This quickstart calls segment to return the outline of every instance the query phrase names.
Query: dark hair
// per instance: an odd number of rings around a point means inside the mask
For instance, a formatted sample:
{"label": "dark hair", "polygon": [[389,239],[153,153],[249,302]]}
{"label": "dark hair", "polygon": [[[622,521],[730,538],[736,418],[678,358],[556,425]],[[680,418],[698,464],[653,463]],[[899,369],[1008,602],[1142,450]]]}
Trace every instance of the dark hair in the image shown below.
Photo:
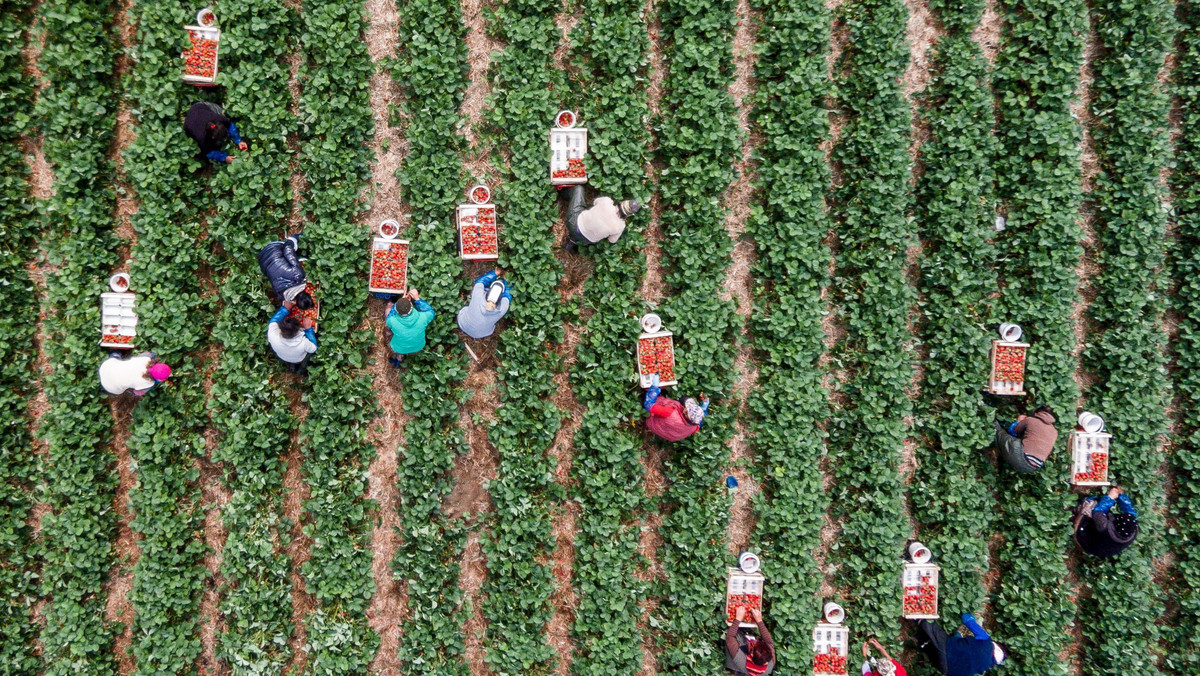
{"label": "dark hair", "polygon": [[398,314],[402,316],[408,315],[412,310],[412,302],[407,298],[401,298],[395,302],[395,309]]}
{"label": "dark hair", "polygon": [[1050,414],[1052,418],[1053,417],[1058,418],[1054,414],[1053,410],[1047,405],[1041,405],[1036,411],[1036,413],[1042,413],[1042,412]]}
{"label": "dark hair", "polygon": [[300,321],[294,316],[289,315],[284,320],[280,322],[280,331],[282,336],[287,339],[290,339],[296,336],[300,330]]}
{"label": "dark hair", "polygon": [[314,302],[310,294],[306,291],[303,291],[296,295],[294,301],[298,309],[303,310],[308,310],[314,307]]}
{"label": "dark hair", "polygon": [[770,664],[773,657],[773,652],[765,640],[759,638],[754,644],[749,653],[749,659],[756,665],[765,667]]}
{"label": "dark hair", "polygon": [[228,139],[228,127],[226,123],[220,122],[211,123],[206,131],[206,135],[211,142],[219,146],[223,144]]}

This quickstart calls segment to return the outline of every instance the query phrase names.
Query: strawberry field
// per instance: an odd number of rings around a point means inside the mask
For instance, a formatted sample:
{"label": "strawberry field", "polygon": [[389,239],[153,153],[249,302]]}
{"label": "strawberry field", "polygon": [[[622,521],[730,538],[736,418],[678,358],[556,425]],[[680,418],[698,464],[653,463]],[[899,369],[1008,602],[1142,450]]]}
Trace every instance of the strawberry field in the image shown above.
{"label": "strawberry field", "polygon": [[[0,4],[0,529],[0,674],[181,675],[697,676],[724,673],[723,634],[738,605],[761,609],[777,645],[776,674],[857,673],[859,644],[874,635],[915,674],[933,674],[902,615],[938,615],[947,631],[972,612],[1013,655],[995,674],[1188,674],[1200,667],[1200,10],[1192,0],[843,0],[269,0],[215,1],[212,32],[188,31],[201,7],[174,0],[3,0]],[[319,306],[319,349],[303,374],[289,372],[266,343],[272,300],[254,255],[264,244],[295,233]],[[136,344],[172,365],[172,378],[143,397],[110,398],[98,387],[100,295],[115,272],[128,272],[137,301]],[[1069,508],[1106,479],[1125,488],[1139,510],[1139,539],[1115,559],[1088,558],[1073,545]],[[587,182],[588,196],[641,201],[618,241],[567,249],[566,204],[550,181]],[[1044,405],[1053,408],[1061,436],[1041,472],[1022,474],[995,458],[992,423]],[[437,312],[424,349],[391,367],[379,291],[416,288]],[[657,372],[669,398],[711,397],[700,431],[674,444],[646,432],[640,379]],[[221,104],[250,146],[229,163],[210,163],[183,133],[183,117],[196,100]],[[476,277],[502,268],[513,302],[492,338],[467,339],[454,324]],[[1081,410],[1104,417],[1110,437],[1076,469],[1067,438]],[[815,654],[813,633],[827,600],[843,605],[850,650]],[[726,575],[746,549],[761,556],[765,592],[726,592]],[[586,138],[586,156],[551,167],[551,127]],[[905,548],[918,539],[938,566],[903,584]],[[1002,321],[1021,325],[1021,340],[993,348]],[[991,380],[1027,392],[1023,397],[986,398]],[[640,317],[659,314],[663,331],[642,336]],[[216,75],[213,88],[184,81]]]}

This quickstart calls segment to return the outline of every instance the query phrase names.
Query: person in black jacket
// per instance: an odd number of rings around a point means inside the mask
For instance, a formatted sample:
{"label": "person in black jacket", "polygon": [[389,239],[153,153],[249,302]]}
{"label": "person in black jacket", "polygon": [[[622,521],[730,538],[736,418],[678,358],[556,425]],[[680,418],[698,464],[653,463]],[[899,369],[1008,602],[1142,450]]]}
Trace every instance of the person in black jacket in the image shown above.
{"label": "person in black jacket", "polygon": [[[1074,537],[1081,550],[1088,554],[1100,558],[1107,558],[1115,556],[1132,544],[1139,532],[1137,511],[1121,486],[1111,488],[1103,498],[1086,497],[1075,510]],[[1114,514],[1110,511],[1116,505],[1120,505],[1121,512]]]}
{"label": "person in black jacket", "polygon": [[306,290],[307,282],[305,273],[301,265],[302,260],[297,257],[299,234],[294,234],[284,240],[271,242],[262,248],[257,256],[261,271],[267,277],[280,301],[293,301],[298,309],[305,310],[313,308],[313,300]]}
{"label": "person in black jacket", "polygon": [[209,102],[197,102],[192,105],[188,111],[184,124],[186,133],[196,142],[202,154],[212,161],[230,163],[234,161],[234,156],[223,151],[222,147],[231,138],[240,150],[246,151],[248,146],[241,136],[235,124],[224,113],[222,107]]}

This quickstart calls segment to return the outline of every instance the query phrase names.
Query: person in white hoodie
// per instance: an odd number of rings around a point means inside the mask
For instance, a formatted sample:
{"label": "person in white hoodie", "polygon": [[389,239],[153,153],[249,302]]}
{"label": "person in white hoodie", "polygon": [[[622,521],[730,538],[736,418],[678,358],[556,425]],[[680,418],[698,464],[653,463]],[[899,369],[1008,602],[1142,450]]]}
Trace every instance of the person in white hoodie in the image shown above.
{"label": "person in white hoodie", "polygon": [[114,352],[99,366],[98,375],[102,389],[111,395],[118,396],[130,390],[136,396],[142,396],[171,376],[171,370],[168,365],[156,359],[154,353],[148,352],[122,359],[121,353]]}
{"label": "person in white hoodie", "polygon": [[458,327],[471,338],[480,339],[493,335],[496,323],[508,312],[512,298],[506,283],[500,276],[503,271],[496,269],[478,278],[473,285],[469,304],[461,309],[457,315]]}
{"label": "person in white hoodie", "polygon": [[578,245],[595,244],[605,239],[612,243],[617,242],[625,230],[627,219],[641,209],[641,205],[636,199],[624,200],[618,203],[609,197],[598,197],[591,208],[585,208],[584,185],[575,185],[566,190],[568,201],[566,223],[570,238],[567,247],[572,250]]}
{"label": "person in white hoodie", "polygon": [[289,365],[289,369],[295,373],[305,373],[308,360],[317,350],[317,340],[312,320],[307,318],[300,320],[294,316],[290,316],[290,312],[296,307],[296,302],[285,300],[280,308],[270,319],[267,334],[268,342],[278,357]]}

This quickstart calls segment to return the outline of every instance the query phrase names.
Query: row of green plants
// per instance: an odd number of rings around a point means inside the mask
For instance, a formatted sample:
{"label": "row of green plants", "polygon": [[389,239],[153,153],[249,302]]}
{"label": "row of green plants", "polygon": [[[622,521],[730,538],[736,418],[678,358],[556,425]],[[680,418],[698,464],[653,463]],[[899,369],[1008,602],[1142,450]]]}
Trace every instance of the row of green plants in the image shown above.
{"label": "row of green plants", "polygon": [[226,629],[218,636],[217,655],[235,676],[281,672],[292,656],[289,639],[293,633],[290,564],[286,551],[291,525],[282,516],[283,458],[297,423],[279,386],[271,381],[277,362],[266,342],[266,318],[273,313],[255,257],[262,245],[287,234],[281,231],[292,207],[289,135],[297,132],[297,119],[290,109],[288,54],[295,50],[296,15],[278,0],[247,0],[215,7],[223,28],[221,62],[226,108],[251,146],[234,163],[210,168],[217,209],[208,224],[211,237],[225,255],[215,265],[222,308],[213,325],[213,337],[222,347],[219,366],[213,373],[208,402],[211,426],[221,433],[211,459],[221,467],[229,499],[220,513],[227,535],[221,554],[219,608]]}
{"label": "row of green plants", "polygon": [[818,618],[820,605],[817,596],[824,574],[811,555],[820,548],[820,534],[828,504],[822,485],[821,459],[825,452],[821,424],[829,415],[828,394],[822,383],[825,302],[821,295],[829,280],[830,251],[824,240],[831,225],[825,210],[825,189],[831,178],[822,143],[829,137],[829,115],[823,103],[831,88],[826,75],[832,15],[819,0],[753,3],[762,14],[758,38],[761,48],[756,67],[758,86],[752,115],[763,139],[757,153],[760,205],[746,226],[755,243],[755,305],[750,327],[759,369],[756,389],[749,398],[750,436],[755,455],[756,477],[763,487],[755,505],[754,551],[762,553],[770,584],[766,610],[779,651],[777,669],[799,674],[811,667],[811,631]]}
{"label": "row of green plants", "polygon": [[467,530],[442,513],[442,501],[454,486],[451,474],[455,460],[468,450],[459,421],[459,406],[465,398],[466,355],[458,344],[453,315],[461,301],[463,264],[455,249],[455,227],[450,216],[463,194],[459,108],[467,86],[466,42],[460,2],[453,0],[407,0],[400,14],[398,58],[392,63],[391,77],[404,88],[405,137],[411,150],[397,173],[410,209],[410,280],[441,316],[429,327],[427,349],[410,357],[401,375],[407,419],[398,470],[401,545],[392,564],[395,577],[406,581],[408,608],[399,653],[403,672],[445,676],[466,676],[463,625],[469,612],[459,585],[460,561]]}
{"label": "row of green plants", "polygon": [[732,44],[736,4],[730,0],[670,0],[659,7],[665,69],[661,107],[664,114],[655,121],[659,146],[663,279],[671,292],[661,311],[665,322],[675,333],[677,396],[707,393],[713,401],[702,429],[684,442],[675,444],[664,462],[664,474],[669,484],[662,499],[664,511],[659,556],[665,575],[656,591],[661,603],[651,623],[658,628],[658,672],[666,674],[712,674],[724,660],[720,640],[724,628],[723,597],[730,498],[723,484],[736,408],[728,404],[735,378],[734,359],[741,322],[733,302],[720,299],[733,244],[725,227],[727,211],[722,197],[735,175],[734,166],[741,142],[733,100],[727,88],[732,78]]}
{"label": "row of green plants", "polygon": [[109,442],[112,422],[107,399],[97,394],[99,304],[97,299],[115,262],[113,164],[108,158],[114,134],[117,99],[113,67],[116,51],[113,34],[114,8],[113,4],[66,0],[48,0],[37,8],[38,25],[45,42],[37,65],[45,81],[36,105],[45,158],[55,175],[54,195],[43,202],[45,255],[55,272],[48,275],[44,351],[52,370],[41,382],[49,404],[38,431],[48,446],[41,472],[42,498],[51,509],[41,520],[41,539],[44,562],[40,580],[42,596],[47,597],[41,634],[43,672],[53,676],[84,673],[102,676],[117,673],[112,647],[115,630],[104,614],[107,597],[103,584],[114,561],[113,547],[116,525],[112,506],[117,482]]}
{"label": "row of green plants", "polygon": [[1174,476],[1174,493],[1168,509],[1172,519],[1167,543],[1176,557],[1167,588],[1176,608],[1168,625],[1162,629],[1164,671],[1181,674],[1200,667],[1200,6],[1190,1],[1178,5],[1179,28],[1176,38],[1176,54],[1171,84],[1177,100],[1179,134],[1174,143],[1174,167],[1170,180],[1175,246],[1168,264],[1176,285],[1172,308],[1178,318],[1172,344],[1174,394],[1176,398],[1177,428],[1170,442],[1170,463]]}
{"label": "row of green plants", "polygon": [[364,208],[360,198],[370,174],[371,150],[367,144],[374,131],[367,81],[374,70],[363,37],[366,19],[360,0],[318,0],[303,4],[302,48],[306,59],[301,68],[301,168],[309,184],[302,205],[305,217],[304,248],[307,272],[318,286],[318,300],[332,311],[322,313],[319,339],[321,348],[306,379],[308,412],[299,431],[304,441],[302,474],[310,492],[304,507],[304,532],[311,540],[309,556],[299,570],[316,604],[304,620],[306,630],[307,674],[363,674],[378,650],[379,638],[367,622],[366,612],[376,588],[371,573],[371,533],[376,504],[367,498],[367,468],[376,451],[367,436],[378,409],[369,377],[364,370],[367,352],[374,341],[374,332],[360,328],[365,310],[368,236],[356,217]]}
{"label": "row of green plants", "polygon": [[836,66],[838,104],[844,125],[832,157],[842,181],[832,194],[832,211],[839,237],[834,299],[846,334],[833,353],[846,373],[837,393],[843,399],[831,418],[829,452],[834,462],[834,486],[829,497],[841,530],[834,560],[838,567],[838,587],[855,610],[855,631],[890,638],[898,634],[900,554],[910,527],[903,515],[903,492],[899,472],[900,456],[907,430],[904,419],[912,412],[907,390],[914,375],[907,315],[915,296],[905,277],[905,252],[914,239],[914,227],[908,216],[910,159],[908,149],[911,114],[899,83],[910,56],[905,41],[906,7],[900,0],[854,0],[839,7],[838,20],[847,32],[846,46]]}
{"label": "row of green plants", "polygon": [[1084,351],[1083,366],[1098,378],[1086,392],[1088,408],[1107,417],[1115,448],[1108,467],[1113,479],[1129,491],[1139,510],[1141,537],[1116,560],[1086,560],[1082,570],[1092,593],[1080,607],[1084,644],[1082,667],[1088,673],[1159,673],[1158,645],[1161,635],[1156,623],[1166,607],[1160,590],[1156,588],[1154,562],[1166,551],[1162,537],[1165,491],[1161,469],[1166,459],[1161,444],[1166,427],[1165,331],[1163,327],[1164,241],[1168,216],[1160,173],[1169,160],[1167,129],[1170,100],[1159,75],[1175,32],[1174,4],[1160,0],[1135,3],[1102,2],[1091,5],[1092,27],[1099,49],[1091,64],[1093,79],[1090,100],[1092,146],[1100,168],[1091,192],[1100,274],[1092,281],[1097,295],[1087,310],[1095,330]]}
{"label": "row of green plants", "polygon": [[565,497],[562,486],[554,481],[555,459],[548,453],[564,414],[553,402],[555,374],[563,368],[555,347],[562,342],[564,309],[557,289],[563,269],[554,256],[553,225],[557,215],[554,192],[547,182],[547,132],[557,108],[564,78],[551,61],[560,33],[553,20],[559,4],[550,0],[512,0],[490,13],[488,30],[507,47],[494,57],[491,73],[493,91],[486,117],[492,142],[509,150],[498,197],[504,205],[504,250],[501,260],[519,302],[511,305],[507,326],[497,341],[497,383],[502,395],[488,436],[498,453],[498,477],[486,486],[495,509],[481,544],[488,564],[481,612],[488,623],[485,658],[493,673],[542,675],[551,672],[556,656],[544,633],[551,614],[552,573],[547,561],[555,545],[552,513]]}
{"label": "row of green plants", "polygon": [[34,340],[39,307],[34,284],[25,266],[34,256],[34,238],[40,229],[28,183],[29,173],[22,154],[21,136],[29,131],[33,100],[31,79],[25,74],[22,50],[26,43],[31,3],[22,0],[0,4],[0,283],[5,289],[6,311],[0,318],[0,410],[7,412],[0,420],[0,544],[0,660],[11,674],[18,676],[36,673],[40,664],[32,647],[37,634],[30,610],[36,594],[35,575],[37,558],[28,520],[34,499],[35,458],[31,454],[30,418],[25,413],[35,380],[30,375],[36,353]]}
{"label": "row of green plants", "polygon": [[203,539],[197,460],[204,455],[203,370],[188,356],[203,345],[209,332],[204,318],[211,312],[211,304],[200,298],[203,290],[198,272],[211,253],[202,236],[206,181],[199,174],[202,165],[193,144],[182,138],[181,123],[196,90],[180,81],[178,56],[188,39],[181,27],[188,19],[190,7],[176,0],[142,0],[131,7],[129,19],[138,25],[129,97],[138,136],[125,153],[124,172],[138,199],[138,210],[131,219],[138,238],[132,247],[129,270],[139,297],[138,348],[152,350],[174,368],[172,379],[141,400],[133,412],[126,445],[136,467],[136,481],[129,494],[139,551],[128,598],[134,610],[131,651],[137,674],[192,674],[201,649],[199,601],[208,575],[201,562],[206,549]]}
{"label": "row of green plants", "polygon": [[[1027,359],[1027,405],[1048,405],[1069,425],[1080,393],[1074,378],[1076,367],[1072,312],[1077,293],[1076,267],[1082,255],[1079,226],[1081,129],[1070,107],[1076,101],[1087,26],[1085,4],[1078,0],[1041,0],[1017,3],[1005,1],[999,7],[1005,25],[992,78],[996,96],[1000,150],[996,166],[998,199],[1007,218],[1006,229],[997,236],[997,265],[1002,291],[996,319],[1020,323],[1033,346]],[[1000,494],[1021,496],[1021,500],[1003,500],[998,520],[1006,542],[999,548],[1000,590],[993,606],[997,626],[1022,626],[1008,640],[1014,656],[1013,673],[1046,676],[1066,674],[1069,664],[1059,658],[1070,639],[1065,630],[1076,609],[1069,596],[1065,559],[1070,531],[1065,510],[1069,500],[1061,484],[1069,458],[1063,453],[1052,456],[1042,471],[1033,474],[1001,473]],[[1000,409],[1009,418],[1016,411]]]}
{"label": "row of green plants", "polygon": [[923,431],[911,496],[911,510],[920,527],[920,539],[936,553],[941,572],[940,605],[946,617],[981,610],[985,599],[984,575],[988,570],[988,540],[979,534],[990,532],[996,472],[984,451],[993,441],[992,413],[984,406],[979,393],[989,374],[988,346],[992,337],[992,296],[998,288],[994,264],[995,173],[992,165],[998,149],[993,130],[995,116],[986,60],[972,35],[984,11],[984,1],[954,2],[938,0],[929,4],[946,31],[932,57],[932,79],[921,100],[921,115],[931,134],[921,148],[924,171],[917,185],[915,211],[924,250],[920,261],[921,335],[927,353],[918,428]]}
{"label": "row of green plants", "polygon": [[[573,628],[574,648],[571,672],[581,676],[626,673],[642,662],[643,634],[637,623],[648,588],[633,573],[646,567],[638,548],[641,520],[649,509],[643,483],[642,411],[633,382],[639,308],[634,302],[646,267],[642,232],[648,208],[627,223],[627,229],[616,244],[604,242],[586,249],[595,266],[581,299],[583,332],[570,381],[577,400],[586,410],[574,438],[573,474],[577,482],[572,497],[579,508],[572,579],[578,600]],[[577,66],[579,96],[571,98],[589,131],[589,189],[617,200],[633,196],[646,201],[647,116],[645,68],[649,43],[643,15],[645,4],[637,0],[588,0],[580,5],[581,20],[571,33],[573,65]]]}

